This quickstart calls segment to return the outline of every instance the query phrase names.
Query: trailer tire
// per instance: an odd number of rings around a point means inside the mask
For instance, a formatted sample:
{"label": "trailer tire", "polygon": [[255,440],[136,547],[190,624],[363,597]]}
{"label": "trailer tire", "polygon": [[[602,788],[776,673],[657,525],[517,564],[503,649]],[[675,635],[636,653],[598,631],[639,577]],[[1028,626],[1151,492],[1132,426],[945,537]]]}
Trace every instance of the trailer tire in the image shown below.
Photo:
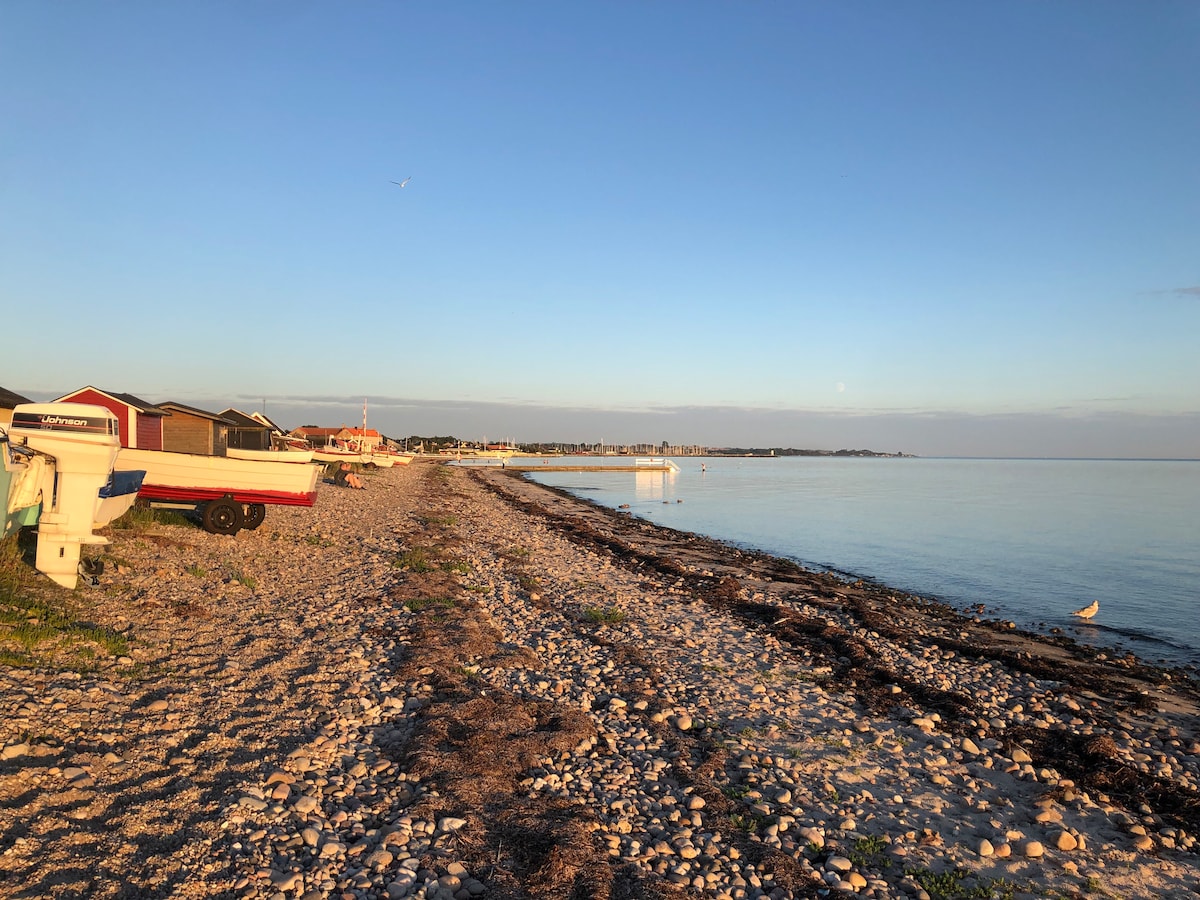
{"label": "trailer tire", "polygon": [[250,530],[256,529],[262,524],[265,519],[266,513],[266,508],[265,504],[247,504],[245,508],[243,527]]}
{"label": "trailer tire", "polygon": [[235,535],[242,527],[244,522],[244,515],[240,504],[227,497],[210,501],[203,508],[202,519],[205,530],[217,534]]}

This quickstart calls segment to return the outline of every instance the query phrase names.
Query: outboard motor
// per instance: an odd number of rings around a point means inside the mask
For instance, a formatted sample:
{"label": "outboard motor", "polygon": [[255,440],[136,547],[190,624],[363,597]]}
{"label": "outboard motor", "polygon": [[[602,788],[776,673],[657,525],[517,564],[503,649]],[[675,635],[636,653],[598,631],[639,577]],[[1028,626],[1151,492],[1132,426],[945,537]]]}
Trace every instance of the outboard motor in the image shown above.
{"label": "outboard motor", "polygon": [[109,544],[109,539],[92,534],[102,487],[108,483],[120,444],[117,420],[108,409],[96,405],[69,403],[37,403],[16,405],[9,432],[12,442],[55,457],[55,478],[52,498],[44,497],[37,529],[36,568],[64,587],[73,589],[77,582],[81,545],[86,544]]}

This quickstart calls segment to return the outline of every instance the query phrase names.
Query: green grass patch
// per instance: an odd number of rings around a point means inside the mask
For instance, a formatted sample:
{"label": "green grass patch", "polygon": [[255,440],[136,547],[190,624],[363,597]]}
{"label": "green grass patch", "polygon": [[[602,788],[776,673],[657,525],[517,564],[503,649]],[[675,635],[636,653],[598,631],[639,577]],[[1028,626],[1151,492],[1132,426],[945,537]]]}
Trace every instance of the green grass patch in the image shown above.
{"label": "green grass patch", "polygon": [[94,669],[100,655],[120,656],[129,653],[129,641],[125,636],[111,629],[81,620],[70,607],[69,592],[43,583],[23,560],[18,535],[14,534],[0,542],[0,664],[18,667],[52,667],[66,670],[85,671]]}
{"label": "green grass patch", "polygon": [[518,576],[517,582],[520,588],[528,593],[532,593],[541,589],[541,582],[534,576],[523,573]]}
{"label": "green grass patch", "polygon": [[186,569],[187,574],[200,578],[204,577],[208,573],[204,568],[197,564],[193,564]]}
{"label": "green grass patch", "polygon": [[257,580],[252,576],[245,573],[237,568],[231,567],[231,576],[232,580],[252,590],[257,589]]}
{"label": "green grass patch", "polygon": [[955,869],[936,874],[928,869],[907,868],[904,873],[916,881],[930,896],[931,900],[1013,900],[1017,885],[1002,878],[990,878],[978,876],[965,869]]}
{"label": "green grass patch", "polygon": [[886,868],[891,862],[883,856],[886,852],[888,845],[887,841],[881,836],[876,835],[862,838],[856,841],[848,857],[855,865],[863,867]]}
{"label": "green grass patch", "polygon": [[450,515],[436,515],[428,514],[416,516],[418,522],[424,526],[430,526],[451,527],[457,525],[457,517]]}
{"label": "green grass patch", "polygon": [[755,816],[734,813],[728,817],[731,825],[734,829],[748,834],[752,834],[756,831],[758,824],[758,820]]}
{"label": "green grass patch", "polygon": [[440,567],[443,571],[467,575],[471,573],[471,566],[464,560],[452,560],[441,562]]}
{"label": "green grass patch", "polygon": [[177,510],[143,507],[135,505],[111,523],[109,527],[118,530],[141,532],[160,525],[178,525],[195,527],[195,523],[188,518],[183,512]]}
{"label": "green grass patch", "polygon": [[415,598],[405,601],[403,605],[412,612],[419,612],[423,610],[432,608],[439,609],[452,608],[458,605],[453,598],[437,597],[430,597],[428,598]]}
{"label": "green grass patch", "polygon": [[425,573],[433,571],[438,567],[433,555],[429,550],[422,548],[413,548],[402,553],[393,561],[393,565],[403,570],[415,573]]}
{"label": "green grass patch", "polygon": [[613,607],[586,607],[583,611],[583,619],[591,624],[614,625],[622,623],[626,617],[624,612]]}

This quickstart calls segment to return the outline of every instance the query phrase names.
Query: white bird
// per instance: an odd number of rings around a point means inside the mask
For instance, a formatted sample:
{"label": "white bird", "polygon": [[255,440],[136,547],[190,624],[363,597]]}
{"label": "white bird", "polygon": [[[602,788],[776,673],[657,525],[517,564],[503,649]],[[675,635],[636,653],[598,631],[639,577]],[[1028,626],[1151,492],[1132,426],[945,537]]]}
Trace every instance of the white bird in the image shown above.
{"label": "white bird", "polygon": [[410,176],[403,180],[403,182],[399,182],[391,181],[391,183],[395,184],[402,188],[406,186],[413,178]]}
{"label": "white bird", "polygon": [[1079,617],[1086,620],[1090,619],[1096,615],[1099,608],[1099,604],[1098,600],[1095,600],[1087,606],[1073,612],[1072,615]]}

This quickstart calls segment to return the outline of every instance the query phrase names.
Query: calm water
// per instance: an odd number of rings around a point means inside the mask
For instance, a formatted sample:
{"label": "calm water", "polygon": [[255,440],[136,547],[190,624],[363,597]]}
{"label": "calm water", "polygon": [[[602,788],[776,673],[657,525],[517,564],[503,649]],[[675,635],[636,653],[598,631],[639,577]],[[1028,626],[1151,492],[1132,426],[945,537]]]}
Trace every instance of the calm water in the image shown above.
{"label": "calm water", "polygon": [[[677,458],[680,473],[535,473],[535,479],[613,508],[628,502],[631,513],[657,523],[710,536],[793,559],[810,568],[836,570],[964,607],[983,602],[990,614],[1039,631],[1058,626],[1081,641],[1129,650],[1148,660],[1200,666],[1200,461],[1155,461],[782,458],[778,459]],[[1088,625],[1068,613],[1098,598],[1101,613]]]}

